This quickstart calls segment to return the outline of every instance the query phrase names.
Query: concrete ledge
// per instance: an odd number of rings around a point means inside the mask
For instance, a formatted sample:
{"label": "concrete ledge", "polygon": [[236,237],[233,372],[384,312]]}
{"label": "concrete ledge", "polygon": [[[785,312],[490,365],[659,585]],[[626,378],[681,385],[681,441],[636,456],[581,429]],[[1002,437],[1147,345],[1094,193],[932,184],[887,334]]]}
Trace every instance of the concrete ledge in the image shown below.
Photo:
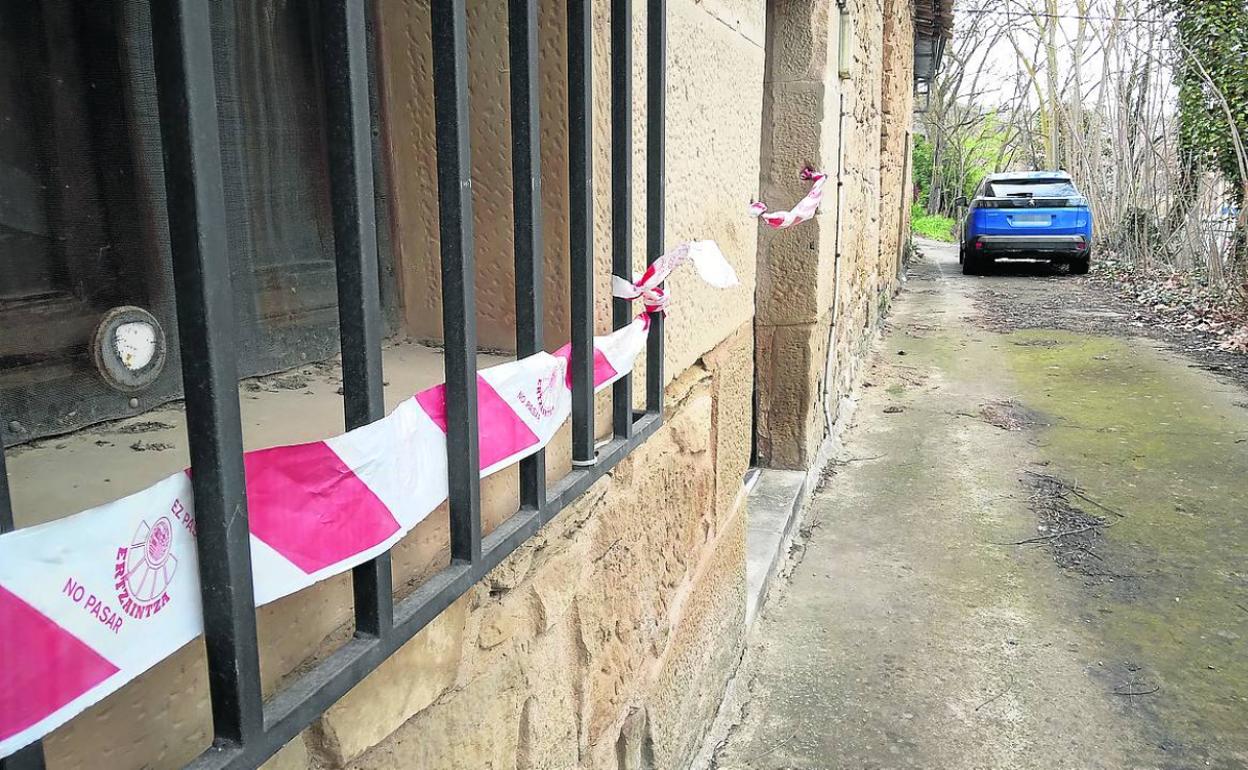
{"label": "concrete ledge", "polygon": [[784,562],[787,548],[791,542],[794,525],[803,502],[808,482],[808,474],[804,471],[755,469],[746,484],[753,485],[747,500],[746,567],[746,625],[751,626],[765,602],[768,589],[778,569]]}

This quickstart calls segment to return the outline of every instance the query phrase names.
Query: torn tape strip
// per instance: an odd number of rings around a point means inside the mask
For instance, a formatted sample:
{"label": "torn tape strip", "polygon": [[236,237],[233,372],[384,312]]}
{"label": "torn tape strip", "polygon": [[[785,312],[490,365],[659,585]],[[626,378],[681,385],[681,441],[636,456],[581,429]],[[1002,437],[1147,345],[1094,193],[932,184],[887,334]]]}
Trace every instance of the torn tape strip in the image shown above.
{"label": "torn tape strip", "polygon": [[810,191],[793,209],[786,211],[767,212],[767,205],[761,202],[752,203],[749,209],[750,215],[759,218],[766,224],[775,229],[783,229],[788,228],[814,217],[821,203],[827,176],[822,172],[808,168],[801,172],[801,178],[813,182]]}
{"label": "torn tape strip", "polygon": [[682,244],[654,261],[642,273],[635,275],[632,280],[619,276],[612,276],[612,294],[616,297],[629,300],[642,299],[647,312],[665,312],[669,302],[668,296],[661,285],[675,269],[686,263],[692,263],[701,278],[714,288],[727,288],[738,285],[738,277],[714,241],[704,240]]}

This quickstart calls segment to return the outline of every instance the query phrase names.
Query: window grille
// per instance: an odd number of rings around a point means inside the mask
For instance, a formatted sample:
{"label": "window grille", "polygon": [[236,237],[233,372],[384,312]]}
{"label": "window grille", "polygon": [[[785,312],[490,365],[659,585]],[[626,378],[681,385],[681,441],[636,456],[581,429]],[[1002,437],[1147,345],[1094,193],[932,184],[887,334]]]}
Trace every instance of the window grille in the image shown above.
{"label": "window grille", "polygon": [[[592,6],[590,0],[567,0],[571,254],[573,471],[548,489],[542,451],[520,462],[521,509],[486,536],[482,536],[478,452],[473,220],[469,155],[466,15],[464,0],[432,0],[432,39],[447,406],[451,564],[395,603],[388,552],[353,570],[355,637],[267,701],[262,700],[247,516],[240,413],[225,188],[230,179],[223,164],[209,0],[164,0],[150,3],[153,55],[163,152],[177,329],[191,459],[214,743],[190,765],[196,768],[255,768],[287,743],[657,429],[663,417],[663,319],[655,314],[648,339],[644,411],[633,411],[630,376],[613,385],[612,439],[595,448],[593,414]],[[381,341],[385,331],[378,271],[378,232],[374,190],[371,30],[376,23],[365,0],[321,0],[307,10],[317,14],[324,107],[346,428],[351,430],[383,415]],[[537,26],[537,0],[509,0],[510,91],[518,357],[544,350]],[[610,13],[612,158],[612,267],[620,275],[631,273],[632,0],[612,0]],[[663,251],[664,183],[665,0],[647,0],[646,252],[652,259]],[[30,770],[44,766],[38,742],[1,761],[4,770]],[[14,528],[0,451],[0,533]],[[617,299],[612,310],[616,329],[631,321],[632,307]]]}

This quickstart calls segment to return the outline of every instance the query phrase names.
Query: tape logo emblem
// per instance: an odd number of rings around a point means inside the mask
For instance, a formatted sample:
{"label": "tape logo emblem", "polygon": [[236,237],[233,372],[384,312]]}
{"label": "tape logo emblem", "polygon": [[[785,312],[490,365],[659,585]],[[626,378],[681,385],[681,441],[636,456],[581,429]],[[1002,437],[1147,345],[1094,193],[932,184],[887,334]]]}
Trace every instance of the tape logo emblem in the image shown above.
{"label": "tape logo emblem", "polygon": [[177,568],[178,560],[173,554],[174,528],[168,516],[162,516],[150,527],[146,520],[140,522],[129,546],[118,549],[115,569],[116,587],[122,610],[135,619],[145,619],[159,612],[171,599],[168,590]]}

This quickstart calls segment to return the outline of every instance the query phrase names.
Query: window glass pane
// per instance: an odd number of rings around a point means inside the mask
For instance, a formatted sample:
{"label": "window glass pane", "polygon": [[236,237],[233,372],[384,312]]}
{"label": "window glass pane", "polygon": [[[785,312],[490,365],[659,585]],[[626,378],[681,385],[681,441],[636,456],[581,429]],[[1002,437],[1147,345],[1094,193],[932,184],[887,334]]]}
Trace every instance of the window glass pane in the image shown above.
{"label": "window glass pane", "polygon": [[337,347],[336,291],[327,166],[327,152],[316,5],[278,0],[236,0],[214,6],[214,31],[222,146],[238,325],[240,369],[244,374],[266,373],[335,354]]}
{"label": "window glass pane", "polygon": [[1064,180],[1015,180],[994,182],[989,185],[988,197],[1044,197],[1048,198],[1071,197],[1078,197],[1079,193],[1071,182]]}
{"label": "window glass pane", "polygon": [[37,101],[36,67],[29,66],[38,60],[40,51],[30,43],[38,39],[30,16],[22,13],[0,14],[0,170],[0,300],[16,300],[50,293],[55,287],[49,239],[42,157],[34,108]]}

